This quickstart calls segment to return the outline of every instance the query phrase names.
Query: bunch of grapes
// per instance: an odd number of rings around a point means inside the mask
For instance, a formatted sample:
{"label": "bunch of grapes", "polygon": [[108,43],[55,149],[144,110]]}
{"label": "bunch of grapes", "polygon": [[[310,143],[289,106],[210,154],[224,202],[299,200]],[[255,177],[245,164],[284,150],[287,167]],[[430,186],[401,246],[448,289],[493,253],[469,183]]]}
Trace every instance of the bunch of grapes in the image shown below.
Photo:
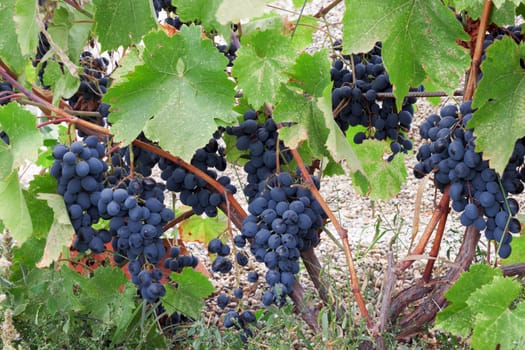
{"label": "bunch of grapes", "polygon": [[319,240],[318,231],[322,226],[324,213],[320,205],[313,197],[310,190],[298,183],[288,172],[282,172],[277,175],[270,176],[265,183],[261,183],[260,193],[250,202],[248,209],[250,213],[243,222],[241,235],[234,238],[235,245],[241,248],[246,244],[246,240],[251,241],[250,250],[258,262],[264,262],[268,270],[266,274],[266,281],[271,288],[263,294],[263,304],[268,305],[274,303],[281,306],[285,300],[285,296],[291,293],[295,277],[299,270],[299,262],[300,252],[318,244]]}
{"label": "bunch of grapes", "polygon": [[[162,157],[159,161],[159,167],[162,171],[161,178],[166,181],[166,186],[169,191],[180,193],[180,201],[184,204],[192,207],[192,209],[196,214],[200,215],[204,213],[209,217],[214,217],[218,214],[217,207],[225,200],[223,195],[212,191],[208,189],[205,180],[190,172],[178,165]],[[222,171],[226,170],[226,161],[224,157],[224,149],[218,145],[218,140],[222,134],[216,133],[206,146],[197,150],[193,156],[190,163],[197,168],[216,180],[222,185],[231,193],[236,193],[236,188],[231,183],[231,179],[227,176],[219,176],[215,170]]]}
{"label": "bunch of grapes", "polygon": [[498,253],[500,257],[505,258],[511,254],[512,233],[520,233],[521,225],[515,217],[519,209],[518,203],[507,195],[521,193],[524,189],[522,182],[525,178],[525,169],[523,165],[525,153],[525,139],[517,140],[512,157],[501,176],[489,167],[488,162],[483,160],[482,154],[475,151],[475,138],[472,130],[466,128],[467,123],[473,116],[471,101],[461,103],[459,109],[454,105],[448,105],[442,108],[439,115],[435,114],[430,115],[420,127],[421,138],[431,141],[421,146],[417,154],[418,163],[414,166],[414,173],[417,178],[421,178],[430,173],[434,172],[434,181],[440,190],[444,191],[446,186],[450,185],[449,191],[453,209],[461,214],[460,221],[465,226],[475,225],[478,230],[485,231],[485,235],[488,240],[495,240],[499,245]]}
{"label": "bunch of grapes", "polygon": [[244,165],[244,169],[247,174],[247,184],[243,191],[250,201],[259,193],[259,184],[267,179],[271,175],[275,173],[278,161],[282,164],[289,163],[293,157],[282,141],[278,141],[278,128],[274,120],[270,117],[263,122],[258,121],[257,113],[252,110],[248,110],[243,117],[243,122],[238,126],[230,127],[226,127],[226,133],[237,137],[236,148],[242,151],[248,151],[249,155],[249,161]]}
{"label": "bunch of grapes", "polygon": [[181,255],[180,248],[176,246],[170,247],[169,258],[164,260],[164,267],[169,270],[180,273],[184,267],[190,267],[195,268],[198,263],[198,258],[194,256],[185,255]]}
{"label": "bunch of grapes", "polygon": [[[381,51],[381,43],[377,43],[375,48],[368,53],[349,56],[343,56],[353,63],[353,68],[347,69],[343,60],[336,60],[331,71],[331,77],[334,83],[334,87],[332,91],[332,109],[337,112],[335,119],[342,131],[346,132],[350,126],[362,125],[368,130],[356,133],[353,141],[357,144],[362,143],[364,139],[373,138],[383,140],[389,139],[392,153],[406,152],[412,149],[412,143],[405,134],[410,130],[414,111],[415,98],[405,98],[400,111],[395,107],[395,98],[385,98],[380,101],[376,98],[378,93],[387,92],[392,93],[392,85],[382,62]],[[423,91],[421,87],[412,90]]]}
{"label": "bunch of grapes", "polygon": [[106,163],[102,161],[105,151],[105,145],[94,136],[90,136],[81,141],[73,142],[70,147],[62,144],[55,146],[52,153],[55,160],[51,168],[51,175],[57,179],[57,192],[63,196],[71,221],[76,233],[76,237],[73,246],[76,250],[83,252],[89,249],[96,253],[102,252],[105,244],[111,240],[111,234],[106,230],[96,230],[92,228],[92,224],[96,223],[101,217],[98,207],[101,191],[104,187],[104,175],[108,168]]}
{"label": "bunch of grapes", "polygon": [[208,245],[208,249],[209,253],[214,254],[218,254],[212,264],[212,271],[214,272],[227,273],[231,271],[233,265],[231,260],[226,257],[230,255],[231,249],[228,245],[223,243],[220,239],[216,238],[210,241]]}

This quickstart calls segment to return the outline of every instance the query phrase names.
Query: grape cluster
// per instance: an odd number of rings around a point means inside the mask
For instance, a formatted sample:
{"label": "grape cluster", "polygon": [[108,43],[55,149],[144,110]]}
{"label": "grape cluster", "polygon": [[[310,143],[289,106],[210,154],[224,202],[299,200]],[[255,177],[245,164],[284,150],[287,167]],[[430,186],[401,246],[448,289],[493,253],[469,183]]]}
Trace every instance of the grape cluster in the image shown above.
{"label": "grape cluster", "polygon": [[198,263],[198,258],[194,256],[180,255],[180,248],[176,246],[170,247],[169,258],[165,259],[163,264],[165,268],[174,272],[181,273],[184,267],[190,267],[195,268]]}
{"label": "grape cluster", "polygon": [[[250,202],[248,209],[250,213],[243,222],[241,235],[235,237],[234,241],[237,247],[244,247],[247,239],[251,241],[250,250],[258,262],[264,262],[268,270],[266,274],[266,282],[271,288],[263,294],[263,304],[268,305],[274,303],[278,305],[283,305],[286,295],[291,293],[295,277],[299,270],[299,262],[300,252],[314,246],[319,242],[318,229],[322,226],[324,213],[318,202],[313,198],[311,191],[295,181],[289,173],[281,172],[280,174],[269,177],[266,182],[261,183],[260,193]],[[257,276],[253,276],[249,279],[256,280]]]}
{"label": "grape cluster", "polygon": [[143,269],[143,266],[139,260],[133,260],[128,263],[128,270],[131,276],[132,282],[138,286],[140,295],[147,301],[151,303],[158,302],[159,298],[165,295],[166,291],[164,286],[161,282],[163,275],[162,271],[158,268],[154,268],[151,270]]}
{"label": "grape cluster", "polygon": [[0,85],[0,106],[3,105],[4,105],[10,102],[10,98],[5,97],[13,93],[13,88],[11,84],[7,82],[1,82]]}
{"label": "grape cluster", "polygon": [[[334,86],[332,93],[332,109],[337,112],[335,119],[342,131],[346,132],[350,126],[362,125],[368,129],[363,132],[357,132],[354,138],[356,144],[362,143],[365,139],[372,138],[380,140],[391,139],[390,146],[393,155],[400,152],[406,152],[412,149],[412,142],[407,138],[406,134],[411,127],[416,99],[412,97],[403,99],[401,111],[397,111],[394,98],[384,98],[380,102],[377,98],[377,93],[386,92],[392,93],[392,85],[382,62],[381,51],[381,43],[376,43],[376,47],[368,53],[343,57],[353,62],[353,70],[345,68],[344,60],[336,60],[331,70],[331,76]],[[421,87],[412,90],[423,91]]]}
{"label": "grape cluster", "polygon": [[208,245],[208,249],[209,253],[214,254],[218,254],[212,264],[212,271],[214,272],[227,273],[231,271],[233,265],[231,260],[226,257],[231,253],[231,249],[228,245],[223,243],[220,239],[216,238],[210,241]]}
{"label": "grape cluster", "polygon": [[240,125],[231,127],[226,127],[226,133],[236,137],[236,148],[242,151],[248,151],[249,155],[249,161],[244,165],[244,169],[247,174],[247,184],[243,190],[250,202],[259,192],[259,184],[267,179],[271,175],[275,173],[278,161],[282,164],[289,163],[292,158],[291,152],[287,149],[282,141],[278,141],[278,128],[274,120],[270,117],[263,122],[258,121],[257,113],[252,110],[248,110],[243,117],[243,121]]}
{"label": "grape cluster", "polygon": [[[133,159],[134,171],[146,177],[152,176],[152,169],[156,166],[160,159],[158,154],[149,151],[133,145],[131,145],[120,148],[119,153],[112,156],[112,164],[114,167],[121,168],[125,173],[129,173],[132,157]],[[147,143],[152,143],[142,133],[136,138]],[[132,155],[130,151],[130,150],[132,150]]]}
{"label": "grape cluster", "polygon": [[[162,157],[159,161],[159,167],[162,171],[161,178],[166,181],[166,186],[169,191],[180,193],[180,201],[184,204],[192,207],[192,209],[196,214],[200,215],[204,213],[209,217],[215,217],[218,213],[217,208],[224,200],[223,195],[212,191],[208,189],[205,180],[188,171],[182,167]],[[197,150],[190,161],[191,164],[211,177],[215,179],[231,193],[236,193],[236,188],[231,183],[231,179],[227,176],[219,176],[213,168],[223,172],[226,168],[226,161],[224,157],[224,151],[223,147],[219,146],[217,138],[220,138],[220,133],[216,133],[210,140],[206,146]]]}
{"label": "grape cluster", "polygon": [[418,163],[414,166],[414,174],[418,179],[434,171],[434,181],[440,190],[444,191],[446,186],[450,185],[449,192],[452,203],[452,207],[456,212],[461,212],[460,221],[465,226],[475,225],[478,230],[485,231],[485,235],[488,240],[496,240],[499,244],[498,254],[503,258],[510,256],[512,235],[521,231],[521,225],[515,217],[519,209],[518,203],[507,195],[521,193],[524,189],[522,182],[525,178],[525,169],[523,165],[525,153],[525,140],[521,139],[517,141],[511,158],[502,175],[498,175],[482,158],[482,154],[475,151],[475,139],[472,129],[466,129],[467,122],[473,117],[470,100],[461,104],[459,109],[454,105],[448,105],[442,108],[439,115],[435,114],[430,115],[420,127],[421,138],[431,141],[421,146],[417,154]]}
{"label": "grape cluster", "polygon": [[[217,49],[228,59],[228,67],[232,67],[233,65],[233,61],[234,61],[236,57],[236,53],[239,47],[236,43],[237,42],[238,44],[238,39],[230,41],[230,44],[226,45],[225,44],[217,45]],[[231,34],[234,35],[236,34]]]}
{"label": "grape cluster", "polygon": [[[33,67],[37,67],[50,48],[50,45],[44,33],[40,32],[39,35],[39,41],[35,58],[32,62]],[[38,79],[41,84],[45,89],[49,89],[51,87],[45,84],[43,77],[45,69],[47,62],[43,62],[38,72]],[[47,30],[47,23],[46,28]]]}
{"label": "grape cluster", "polygon": [[164,187],[151,178],[136,178],[127,183],[121,185],[129,188],[106,188],[101,193],[99,203],[99,209],[102,215],[110,218],[110,232],[114,237],[112,243],[115,253],[115,262],[123,261],[125,256],[130,260],[134,260],[143,255],[147,262],[156,265],[165,256],[165,250],[161,236],[163,232],[163,226],[174,218],[174,212],[164,206]]}
{"label": "grape cluster", "polygon": [[164,10],[168,13],[172,12],[176,12],[176,7],[173,6],[171,0],[152,0],[155,11],[157,16],[162,10]]}
{"label": "grape cluster", "polygon": [[101,160],[105,153],[105,145],[94,136],[90,136],[81,141],[73,142],[70,147],[60,144],[54,147],[52,154],[55,160],[51,168],[51,174],[58,180],[57,192],[63,196],[72,224],[77,234],[73,246],[77,250],[83,252],[89,249],[96,253],[103,252],[104,244],[111,241],[111,234],[106,230],[94,230],[91,225],[95,223],[102,217],[98,209],[98,204],[101,192],[104,187],[104,174],[108,169],[107,164]]}

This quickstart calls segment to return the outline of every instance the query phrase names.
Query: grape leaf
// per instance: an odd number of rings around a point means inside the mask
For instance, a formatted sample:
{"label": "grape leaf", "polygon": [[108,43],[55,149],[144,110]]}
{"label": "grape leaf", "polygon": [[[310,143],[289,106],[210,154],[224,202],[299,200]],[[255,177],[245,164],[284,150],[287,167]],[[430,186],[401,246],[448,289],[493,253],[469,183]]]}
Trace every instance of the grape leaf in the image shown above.
{"label": "grape leaf", "polygon": [[[119,291],[120,287],[124,285],[126,289],[132,289],[135,295],[136,288],[130,284],[127,285],[127,278],[121,269],[101,266],[94,271],[94,276],[86,281],[82,287],[84,288],[82,295],[88,296],[83,301],[83,305],[90,311],[92,316],[104,322],[108,323],[113,319],[118,319],[118,317],[124,310],[116,308],[123,299],[126,294]],[[103,303],[99,302],[102,300],[106,301]]]}
{"label": "grape leaf", "polygon": [[273,117],[277,123],[291,122],[296,124],[289,127],[284,127],[279,130],[279,135],[286,145],[292,148],[297,148],[301,142],[307,140],[309,146],[315,157],[322,158],[326,153],[325,145],[329,131],[324,120],[323,112],[319,109],[314,100],[291,90],[283,84],[278,94],[276,106],[273,112]]}
{"label": "grape leaf", "polygon": [[38,10],[38,6],[37,1],[31,0],[17,0],[16,3],[15,14],[14,18],[16,25],[16,31],[18,35],[18,40],[22,55],[30,55],[34,53],[38,44],[38,35],[40,30],[37,18]]}
{"label": "grape leaf", "polygon": [[93,0],[96,6],[95,17],[95,26],[94,31],[98,36],[99,41],[103,50],[117,49],[121,45],[126,47],[141,41],[142,37],[156,26],[152,4],[150,0],[114,0],[110,1],[102,0]]}
{"label": "grape leaf", "polygon": [[167,313],[170,314],[177,311],[196,320],[204,304],[203,299],[209,296],[215,289],[207,277],[189,267],[185,267],[181,273],[172,273],[170,277],[173,281],[177,283],[177,288],[173,287],[172,285],[166,284],[166,295],[161,298],[162,301]]}
{"label": "grape leaf", "polygon": [[189,0],[177,0],[173,2],[177,8],[177,12],[182,22],[187,22],[198,21],[208,31],[215,29],[226,38],[229,38],[229,32],[230,34],[229,26],[223,25],[217,20],[216,15],[218,8],[223,0],[203,0],[199,1]]}
{"label": "grape leaf", "polygon": [[56,193],[56,180],[50,175],[45,176],[36,176],[31,182],[28,190],[23,192],[31,218],[32,225],[33,229],[32,236],[38,238],[46,238],[52,223],[53,223],[53,211],[44,201],[37,199],[37,193]]}
{"label": "grape leaf", "polygon": [[30,237],[32,233],[32,224],[31,219],[20,185],[17,170],[13,170],[7,177],[0,179],[0,219],[16,241],[17,245],[20,245]]}
{"label": "grape leaf", "polygon": [[170,38],[162,32],[155,32],[145,36],[144,64],[136,67],[134,71],[126,76],[127,80],[109,89],[103,100],[113,106],[109,119],[113,123],[112,130],[117,141],[131,142],[144,129],[145,135],[152,140],[158,140],[162,148],[186,160],[190,160],[195,150],[208,142],[210,137],[217,128],[214,119],[221,119],[229,122],[232,118],[231,110],[234,100],[234,84],[227,77],[224,71],[228,60],[215,49],[210,40],[202,39],[200,26],[182,26],[180,33]]}
{"label": "grape leaf", "polygon": [[256,109],[260,108],[264,102],[274,102],[279,86],[287,80],[286,72],[293,63],[294,50],[291,47],[290,38],[285,36],[274,30],[267,30],[265,31],[258,31],[248,36],[242,36],[242,46],[237,52],[237,58],[232,70],[232,75],[238,78],[238,84],[250,104]]}
{"label": "grape leaf", "polygon": [[181,240],[188,242],[192,241],[207,244],[209,241],[217,236],[217,232],[223,232],[227,229],[228,225],[226,216],[220,212],[216,217],[213,218],[203,217],[195,215],[183,221],[178,227]]}
{"label": "grape leaf", "polygon": [[373,48],[376,41],[382,41],[382,54],[384,63],[394,87],[394,92],[399,110],[403,100],[410,87],[418,86],[424,81],[430,80],[432,87],[446,91],[450,96],[457,87],[458,82],[463,76],[470,63],[470,59],[467,51],[456,44],[456,39],[469,40],[461,25],[452,12],[445,5],[438,1],[414,0],[393,0],[389,1],[377,0],[357,1],[345,0],[346,9],[343,21],[343,44],[344,50],[353,53],[366,52]]}
{"label": "grape leaf", "polygon": [[[369,183],[368,191],[364,192],[362,183],[355,188],[359,190],[365,195],[369,195],[372,200],[380,199],[385,201],[400,192],[401,186],[405,181],[407,176],[407,172],[404,163],[404,154],[400,153],[395,156],[392,161],[389,162],[383,159],[385,151],[388,147],[386,142],[377,140],[365,140],[362,145],[355,147],[357,156],[361,162],[364,170],[364,173]],[[355,182],[360,182],[361,178],[351,175]]]}
{"label": "grape leaf", "polygon": [[2,35],[0,35],[0,57],[15,73],[21,73],[24,71],[25,65],[24,55],[22,55],[20,46],[18,40],[18,36],[16,30],[17,27],[14,20],[15,12],[15,6],[16,0],[4,0],[0,2],[0,23],[2,23]]}
{"label": "grape leaf", "polygon": [[447,307],[438,313],[436,318],[435,327],[439,329],[466,337],[471,333],[474,321],[477,311],[469,307],[467,302],[472,293],[493,280],[497,276],[502,276],[500,270],[491,268],[490,266],[481,264],[471,266],[469,271],[462,273],[460,278],[455,282],[445,294],[449,304]]}
{"label": "grape leaf", "polygon": [[364,172],[361,162],[346,139],[343,133],[333,118],[332,107],[331,88],[329,85],[325,90],[322,97],[316,101],[320,110],[323,111],[324,119],[326,126],[329,130],[329,133],[326,142],[326,146],[334,161],[339,162],[344,161],[345,166],[352,172]]}
{"label": "grape leaf", "polygon": [[[515,5],[509,1],[505,0],[492,1],[495,6],[490,13],[489,24],[494,23],[498,25],[502,25],[510,23],[514,23],[515,13]],[[483,5],[485,1],[483,0],[454,0],[451,5],[454,6],[457,12],[462,11],[467,11],[470,18],[474,19],[479,19],[482,14]]]}
{"label": "grape leaf", "polygon": [[299,8],[303,6],[304,3],[308,3],[312,1],[313,0],[293,0],[293,4],[295,8]]}
{"label": "grape leaf", "polygon": [[474,94],[472,106],[478,110],[474,112],[474,116],[468,123],[468,128],[473,128],[476,136],[476,151],[483,152],[483,157],[489,160],[491,166],[501,175],[513,151],[515,141],[525,135],[525,97],[525,72],[520,65],[520,58],[525,57],[525,52],[519,52],[525,48],[525,43],[519,46],[510,38],[506,37],[501,40],[497,40],[486,50],[486,58],[481,66],[483,76]]}
{"label": "grape leaf", "polygon": [[71,245],[74,234],[74,229],[71,224],[63,198],[59,195],[55,194],[41,193],[38,197],[39,199],[47,201],[48,206],[52,208],[54,213],[53,222],[48,235],[42,259],[37,263],[37,267],[41,268],[49,266],[53,261],[57,260],[64,247]]}
{"label": "grape leaf", "polygon": [[328,60],[328,53],[326,49],[323,49],[316,52],[312,55],[305,53],[301,54],[297,59],[295,63],[291,68],[288,74],[291,79],[289,84],[301,89],[312,96],[321,97],[325,88],[330,84],[330,64]]}
{"label": "grape leaf", "polygon": [[[73,62],[77,62],[81,53],[86,45],[91,30],[93,26],[93,21],[83,13],[71,10],[71,8],[61,3],[58,8],[54,11],[53,19],[48,23],[48,32],[54,41],[67,55]],[[83,5],[85,10],[89,10],[93,7],[91,3],[87,3]]]}
{"label": "grape leaf", "polygon": [[69,98],[77,92],[80,82],[77,78],[71,75],[68,70],[62,71],[61,65],[55,61],[48,61],[44,73],[43,80],[44,84],[48,85],[52,87],[53,95],[53,104],[57,104],[61,99],[62,97]]}
{"label": "grape leaf", "polygon": [[469,308],[476,311],[476,315],[473,332],[470,344],[474,349],[496,349],[499,343],[501,349],[523,349],[525,346],[525,334],[523,331],[523,325],[525,321],[525,302],[519,303],[515,309],[509,309],[510,304],[518,297],[521,289],[520,283],[509,278],[505,278],[497,275],[491,282],[482,286],[471,294],[467,302]]}
{"label": "grape leaf", "polygon": [[217,8],[216,17],[219,23],[223,24],[227,24],[229,22],[238,23],[243,19],[247,19],[259,16],[263,13],[266,7],[267,0],[223,0]]}
{"label": "grape leaf", "polygon": [[296,27],[297,21],[290,21],[287,17],[279,15],[275,13],[266,13],[266,14],[257,19],[253,19],[246,23],[243,23],[243,35],[248,35],[254,32],[259,31],[274,30],[283,34],[284,35],[291,35],[293,32],[293,36],[291,39],[291,44],[296,50],[301,51],[313,42],[313,34],[316,30],[318,23],[316,18],[302,16],[297,26]]}
{"label": "grape leaf", "polygon": [[42,138],[40,133],[36,127],[36,117],[30,112],[24,109],[16,103],[11,103],[0,107],[0,125],[10,138],[10,145],[4,148],[5,144],[0,145],[0,180],[8,174],[14,169],[26,164],[26,161],[35,161],[38,157],[38,150],[42,143]]}

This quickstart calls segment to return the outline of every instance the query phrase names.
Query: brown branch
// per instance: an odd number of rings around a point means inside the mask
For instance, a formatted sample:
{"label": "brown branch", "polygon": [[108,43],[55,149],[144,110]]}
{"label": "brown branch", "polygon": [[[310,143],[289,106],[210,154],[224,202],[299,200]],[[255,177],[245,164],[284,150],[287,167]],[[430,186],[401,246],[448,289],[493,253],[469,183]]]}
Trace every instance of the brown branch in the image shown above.
{"label": "brown branch", "polygon": [[377,349],[381,350],[386,349],[385,341],[383,335],[388,326],[390,305],[391,305],[392,295],[397,279],[397,275],[395,271],[395,263],[392,248],[393,239],[392,239],[387,255],[388,263],[386,273],[384,278],[382,295],[380,311],[378,323],[374,331]]}
{"label": "brown branch", "polygon": [[343,0],[335,0],[327,6],[325,7],[321,7],[321,9],[313,16],[316,18],[324,17],[327,13],[340,3]]}
{"label": "brown branch", "polygon": [[479,66],[480,66],[483,49],[483,45],[485,37],[485,34],[489,19],[492,6],[492,1],[488,0],[485,0],[483,8],[479,26],[478,28],[476,42],[472,59],[471,66],[465,91],[464,101],[471,100],[475,90],[479,73]]}
{"label": "brown branch", "polygon": [[173,227],[183,221],[189,218],[195,214],[193,211],[194,210],[189,210],[185,212],[176,217],[172,220],[167,223],[163,228],[163,231],[167,231],[168,229]]}
{"label": "brown branch", "polygon": [[[432,233],[440,220],[443,216],[448,214],[449,208],[449,186],[447,186],[441,199],[430,221],[426,227],[420,240],[419,241],[418,245],[413,249],[409,255],[420,255],[423,253]],[[414,261],[413,259],[407,259],[398,263],[398,269],[403,270],[407,269]]]}
{"label": "brown branch", "polygon": [[424,329],[428,323],[432,321],[437,313],[446,305],[446,301],[444,294],[459,277],[462,273],[468,269],[472,262],[480,236],[478,231],[473,225],[466,228],[464,238],[454,264],[443,278],[440,279],[441,283],[435,283],[431,294],[426,296],[422,302],[408,315],[400,320],[399,327],[404,330],[398,337],[398,339],[407,339]]}
{"label": "brown branch", "polygon": [[309,248],[308,250],[301,252],[301,257],[305,265],[305,267],[314,285],[318,292],[321,299],[325,304],[329,305],[328,289],[326,285],[326,282],[321,279],[321,265],[317,257],[313,248]]}
{"label": "brown branch", "polygon": [[319,203],[335,227],[342,241],[351,279],[351,289],[355,297],[362,316],[367,322],[369,329],[372,329],[372,323],[366,307],[366,305],[360,291],[357,275],[353,259],[348,240],[347,230],[342,227],[336,217],[320,194],[316,187],[297,150],[295,149],[291,149],[292,154],[300,169],[304,179],[309,186],[313,196]]}
{"label": "brown branch", "polygon": [[525,263],[518,263],[516,264],[501,266],[500,268],[502,271],[504,276],[518,276],[522,277],[525,276]]}
{"label": "brown branch", "polygon": [[423,281],[427,282],[431,279],[432,270],[440,249],[440,245],[442,240],[448,215],[450,209],[449,209],[447,205],[447,210],[441,215],[435,238],[431,250],[429,254],[431,258],[428,260],[422,277]]}

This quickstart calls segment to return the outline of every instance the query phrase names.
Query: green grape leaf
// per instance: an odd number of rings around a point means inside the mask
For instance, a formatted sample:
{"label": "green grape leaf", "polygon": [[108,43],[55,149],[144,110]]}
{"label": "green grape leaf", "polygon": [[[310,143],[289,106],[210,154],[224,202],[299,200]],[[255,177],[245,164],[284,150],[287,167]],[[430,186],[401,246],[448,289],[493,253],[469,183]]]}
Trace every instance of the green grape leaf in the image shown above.
{"label": "green grape leaf", "polygon": [[94,31],[98,36],[99,41],[103,50],[117,49],[120,45],[126,47],[140,42],[143,36],[157,26],[154,16],[152,4],[150,0],[116,0],[112,1],[100,0],[93,0],[96,6],[95,17],[94,19],[95,23]]}
{"label": "green grape leaf", "polygon": [[445,294],[449,304],[448,306],[437,314],[435,325],[436,328],[455,334],[466,337],[471,333],[474,321],[477,311],[469,307],[467,302],[472,294],[481,287],[489,283],[496,277],[502,275],[500,270],[491,268],[490,266],[483,264],[471,265],[470,271],[462,273],[461,277],[455,282]]}
{"label": "green grape leaf", "polygon": [[186,242],[200,242],[206,244],[212,239],[216,237],[218,233],[223,232],[227,229],[228,225],[227,218],[221,211],[216,217],[212,218],[195,215],[183,221],[178,227],[181,239]]}
{"label": "green grape leaf", "polygon": [[43,257],[37,264],[38,268],[48,267],[52,262],[57,260],[64,248],[72,243],[73,236],[75,231],[71,224],[69,216],[62,196],[56,194],[42,193],[38,196],[39,199],[47,201],[49,207],[52,208],[54,213],[53,222],[48,235]]}
{"label": "green grape leaf", "polygon": [[54,215],[52,209],[45,203],[47,202],[37,199],[38,193],[56,193],[56,180],[50,174],[45,176],[36,176],[31,182],[28,190],[23,192],[31,218],[33,230],[32,236],[38,238],[46,238],[52,224]]}
{"label": "green grape leaf", "polygon": [[42,137],[36,126],[36,117],[30,112],[24,109],[16,103],[11,103],[0,107],[0,125],[10,138],[10,145],[6,145],[2,142],[0,146],[0,180],[11,172],[11,170],[26,164],[26,161],[36,161],[38,158],[38,149],[42,144]]}
{"label": "green grape leaf", "polygon": [[[93,21],[84,14],[77,11],[73,11],[71,7],[61,4],[54,12],[53,17],[49,23],[47,31],[53,40],[67,55],[72,62],[77,62],[89,38],[90,32],[93,26]],[[90,3],[85,3],[85,9],[88,10],[92,7]],[[46,74],[49,67],[46,67]]]}
{"label": "green grape leaf", "polygon": [[67,69],[63,72],[59,63],[55,61],[48,61],[45,69],[43,78],[44,84],[48,85],[52,87],[53,95],[53,104],[58,104],[62,97],[69,98],[77,92],[80,82],[77,78],[71,75]]}
{"label": "green grape leaf", "polygon": [[[386,200],[399,193],[401,186],[405,181],[407,177],[407,172],[404,163],[404,153],[397,154],[390,162],[383,159],[386,150],[390,151],[386,142],[377,140],[365,140],[362,145],[355,147],[357,156],[360,160],[364,170],[364,174],[369,182],[369,188],[364,192],[362,184],[355,188],[361,191],[365,195],[369,195],[371,200],[378,200],[376,199]],[[353,173],[352,177],[356,182],[362,180]]]}
{"label": "green grape leaf", "polygon": [[216,17],[219,23],[223,24],[227,24],[229,22],[237,23],[243,19],[247,19],[259,16],[263,13],[266,7],[267,0],[223,0],[217,8]]}
{"label": "green grape leaf", "polygon": [[345,166],[352,172],[359,172],[364,173],[364,170],[360,160],[355,153],[353,149],[346,139],[343,133],[333,118],[332,107],[331,88],[329,85],[325,90],[322,97],[316,101],[320,110],[323,111],[324,119],[326,127],[330,130],[326,142],[326,146],[334,161],[339,162],[344,161]]}
{"label": "green grape leaf", "polygon": [[173,2],[177,8],[177,12],[182,22],[187,22],[198,21],[208,32],[214,29],[223,34],[224,38],[229,38],[229,32],[230,34],[229,26],[219,23],[216,17],[217,12],[222,0],[203,0],[199,1],[189,0],[177,0]]}
{"label": "green grape leaf", "polygon": [[496,349],[499,343],[501,349],[523,349],[525,346],[525,334],[523,331],[523,325],[525,321],[525,302],[519,303],[515,309],[509,309],[510,304],[517,298],[520,293],[521,287],[520,283],[509,278],[505,278],[500,276],[496,276],[491,283],[483,285],[478,290],[474,291],[467,301],[469,308],[476,311],[474,330],[469,344],[475,349]]}
{"label": "green grape leaf", "polygon": [[326,153],[325,145],[329,131],[324,120],[323,112],[319,109],[314,100],[306,97],[302,94],[292,91],[283,84],[277,97],[277,103],[273,113],[274,122],[280,123],[291,122],[296,124],[289,127],[284,127],[279,130],[279,136],[289,148],[297,148],[301,142],[307,140],[310,148],[314,156],[321,159]]}
{"label": "green grape leaf", "polygon": [[19,247],[15,247],[13,250],[14,256],[11,267],[10,281],[16,281],[22,278],[27,271],[35,268],[36,264],[42,257],[45,245],[45,239],[38,239],[33,236],[27,240]]}
{"label": "green grape leaf", "polygon": [[326,49],[323,49],[316,52],[312,55],[305,53],[301,54],[297,59],[295,64],[291,68],[288,74],[290,77],[290,85],[297,87],[312,96],[318,97],[322,96],[325,88],[331,83],[330,76],[330,64],[328,60],[328,53]]}
{"label": "green grape leaf", "polygon": [[[495,6],[490,14],[489,23],[494,23],[498,25],[502,25],[512,23],[514,23],[515,15],[515,5],[509,1],[505,0],[492,1]],[[457,12],[462,11],[468,12],[469,17],[473,19],[477,19],[481,18],[484,0],[454,0],[451,5],[454,6]]]}
{"label": "green grape leaf", "polygon": [[204,306],[203,299],[209,296],[215,289],[207,277],[201,273],[196,271],[186,266],[181,273],[171,273],[171,279],[177,283],[177,288],[167,284],[166,287],[166,295],[161,298],[162,301],[167,313],[170,314],[177,311],[194,319],[197,319],[201,310]]}
{"label": "green grape leaf", "polygon": [[286,82],[287,78],[285,73],[293,63],[295,54],[291,47],[290,38],[280,34],[278,31],[270,30],[258,31],[248,36],[242,36],[242,46],[237,52],[237,58],[232,70],[232,75],[238,78],[238,85],[242,90],[248,101],[255,109],[259,109],[265,102],[273,102],[280,85],[282,83]]}
{"label": "green grape leaf", "polygon": [[2,23],[2,35],[0,35],[0,58],[16,73],[21,73],[24,71],[26,63],[22,54],[21,51],[16,30],[17,26],[14,19],[15,13],[15,6],[16,0],[4,0],[0,2],[0,23]]}
{"label": "green grape leaf", "polygon": [[20,245],[30,237],[33,231],[31,219],[20,185],[17,170],[13,170],[7,177],[0,179],[0,218],[3,222],[4,226],[8,229],[18,245]]}
{"label": "green grape leaf", "polygon": [[128,49],[120,62],[118,67],[111,76],[112,78],[112,87],[128,80],[126,76],[132,73],[136,67],[141,65],[144,63],[141,57],[141,53],[138,47],[134,46]]}
{"label": "green grape leaf", "polygon": [[234,83],[230,81],[224,71],[228,60],[215,49],[211,40],[202,39],[200,26],[182,26],[180,33],[170,38],[164,32],[155,32],[145,36],[144,64],[136,67],[134,71],[126,76],[127,80],[109,88],[103,100],[113,106],[109,119],[113,123],[112,130],[117,141],[124,141],[127,145],[143,131],[150,140],[158,140],[160,146],[167,151],[189,161],[195,150],[206,144],[217,127],[214,119],[221,119],[229,122],[232,118],[231,110],[234,100]]}
{"label": "green grape leaf", "polygon": [[[525,135],[525,95],[525,72],[520,65],[520,59],[525,55],[519,50],[525,48],[525,44],[521,44],[521,48],[510,38],[506,37],[501,40],[497,40],[486,50],[486,58],[481,66],[483,76],[474,94],[472,106],[477,109],[468,124],[468,128],[473,128],[476,136],[476,151],[483,152],[484,159],[488,159],[491,167],[501,174],[513,152],[515,141]],[[503,117],[506,123],[501,123]]]}
{"label": "green grape leaf", "polygon": [[386,1],[380,0],[358,1],[345,0],[346,9],[343,21],[343,46],[345,50],[352,53],[365,52],[369,51],[377,41],[382,41],[382,54],[385,67],[389,73],[390,80],[394,86],[394,94],[396,98],[398,109],[400,109],[404,97],[411,87],[419,86],[425,79],[425,85],[429,79],[432,86],[452,95],[470,62],[470,58],[467,51],[456,44],[457,38],[468,42],[469,38],[452,12],[445,5],[438,1],[414,0],[396,0]]}
{"label": "green grape leaf", "polygon": [[[126,289],[132,289],[134,293],[137,289],[128,283],[127,285],[128,280],[121,269],[109,267],[101,266],[94,271],[94,276],[87,280],[83,287],[83,295],[88,297],[83,300],[83,305],[89,310],[92,316],[106,323],[110,323],[112,320],[116,319],[125,311],[117,307],[122,302],[126,302],[123,298],[126,294],[119,291],[119,288],[124,285]],[[102,300],[106,301],[103,303],[99,302]]]}
{"label": "green grape leaf", "polygon": [[16,3],[15,14],[14,18],[16,25],[16,31],[18,35],[18,40],[22,55],[32,55],[35,51],[37,47],[40,29],[37,17],[38,11],[38,5],[37,1],[31,0],[17,0]]}

